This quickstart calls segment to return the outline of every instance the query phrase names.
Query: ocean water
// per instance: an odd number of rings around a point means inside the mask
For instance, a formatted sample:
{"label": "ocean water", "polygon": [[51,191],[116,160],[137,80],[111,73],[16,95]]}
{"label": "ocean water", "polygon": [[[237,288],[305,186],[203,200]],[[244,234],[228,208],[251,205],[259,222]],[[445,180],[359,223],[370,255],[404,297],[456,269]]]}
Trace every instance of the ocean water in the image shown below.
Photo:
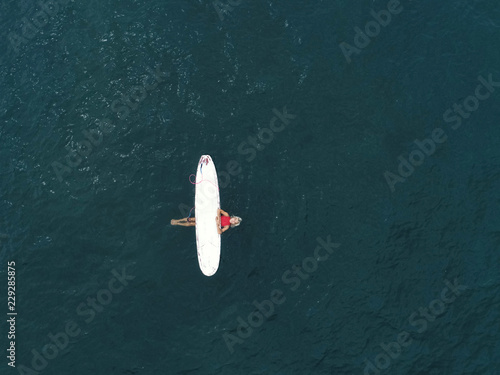
{"label": "ocean water", "polygon": [[[15,331],[15,361],[2,356],[1,374],[274,374],[500,374],[500,295],[499,256],[500,126],[500,9],[494,0],[421,2],[413,0],[284,2],[235,0],[205,1],[41,1],[4,1],[0,6],[1,33],[0,104],[0,268],[3,314],[1,349],[9,355],[11,326]],[[220,268],[213,278],[203,277],[198,266],[194,228],[170,226],[170,220],[185,217],[194,204],[194,186],[188,181],[203,153],[211,155],[218,169],[222,209],[243,218],[242,225],[223,234]],[[10,261],[15,263],[15,325],[8,323],[8,281]]]}

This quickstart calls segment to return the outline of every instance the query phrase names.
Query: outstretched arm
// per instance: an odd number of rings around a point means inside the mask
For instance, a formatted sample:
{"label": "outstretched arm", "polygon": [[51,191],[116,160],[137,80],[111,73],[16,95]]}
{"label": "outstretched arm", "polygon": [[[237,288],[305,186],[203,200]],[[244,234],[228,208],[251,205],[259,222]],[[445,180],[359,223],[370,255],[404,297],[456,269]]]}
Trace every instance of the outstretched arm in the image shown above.
{"label": "outstretched arm", "polygon": [[225,211],[221,209],[219,209],[219,214],[222,214],[224,216],[229,216],[229,214]]}

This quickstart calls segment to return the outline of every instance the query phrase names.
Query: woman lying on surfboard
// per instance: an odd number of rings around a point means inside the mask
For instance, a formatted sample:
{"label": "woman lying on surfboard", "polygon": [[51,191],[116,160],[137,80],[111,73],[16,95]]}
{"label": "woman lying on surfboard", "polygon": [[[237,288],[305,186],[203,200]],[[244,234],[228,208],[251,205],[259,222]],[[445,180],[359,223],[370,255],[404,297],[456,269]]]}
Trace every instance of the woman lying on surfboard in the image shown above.
{"label": "woman lying on surfboard", "polygon": [[[221,234],[227,230],[231,227],[239,226],[242,220],[239,216],[231,216],[225,211],[221,209],[218,209],[218,214],[215,219],[217,224],[218,233]],[[195,218],[189,217],[177,220],[171,219],[171,225],[190,226],[195,226],[196,222]]]}
{"label": "woman lying on surfboard", "polygon": [[231,216],[225,211],[221,209],[218,209],[218,214],[216,218],[215,218],[217,225],[218,233],[221,234],[230,228],[234,227],[239,226],[242,220],[240,217],[236,216]]}

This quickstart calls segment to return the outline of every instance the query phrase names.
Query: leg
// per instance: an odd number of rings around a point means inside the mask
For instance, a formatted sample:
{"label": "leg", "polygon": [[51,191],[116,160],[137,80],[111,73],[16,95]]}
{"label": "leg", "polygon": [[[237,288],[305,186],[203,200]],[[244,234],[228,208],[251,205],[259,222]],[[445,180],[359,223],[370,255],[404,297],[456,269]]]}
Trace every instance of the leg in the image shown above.
{"label": "leg", "polygon": [[172,219],[171,221],[171,225],[176,225],[188,227],[197,225],[195,223],[195,218],[185,218],[177,220]]}

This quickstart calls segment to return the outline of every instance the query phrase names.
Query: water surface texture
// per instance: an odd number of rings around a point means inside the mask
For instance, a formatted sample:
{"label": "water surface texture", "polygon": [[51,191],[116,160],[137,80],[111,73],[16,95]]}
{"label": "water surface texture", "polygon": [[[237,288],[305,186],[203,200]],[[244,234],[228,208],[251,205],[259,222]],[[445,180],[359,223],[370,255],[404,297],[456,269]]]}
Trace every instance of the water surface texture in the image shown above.
{"label": "water surface texture", "polygon": [[[159,1],[22,1],[4,1],[0,6],[1,35],[0,104],[0,272],[3,314],[7,313],[7,262],[16,262],[16,368],[8,366],[7,314],[3,317],[1,374],[159,374],[284,375],[325,374],[500,374],[500,290],[500,214],[500,11],[496,0],[393,1]],[[203,276],[197,263],[195,228],[170,226],[170,220],[185,217],[194,204],[194,186],[188,180],[202,154],[211,154],[218,171],[222,209],[242,217],[244,223],[222,235],[222,255],[219,270],[212,278]]]}

